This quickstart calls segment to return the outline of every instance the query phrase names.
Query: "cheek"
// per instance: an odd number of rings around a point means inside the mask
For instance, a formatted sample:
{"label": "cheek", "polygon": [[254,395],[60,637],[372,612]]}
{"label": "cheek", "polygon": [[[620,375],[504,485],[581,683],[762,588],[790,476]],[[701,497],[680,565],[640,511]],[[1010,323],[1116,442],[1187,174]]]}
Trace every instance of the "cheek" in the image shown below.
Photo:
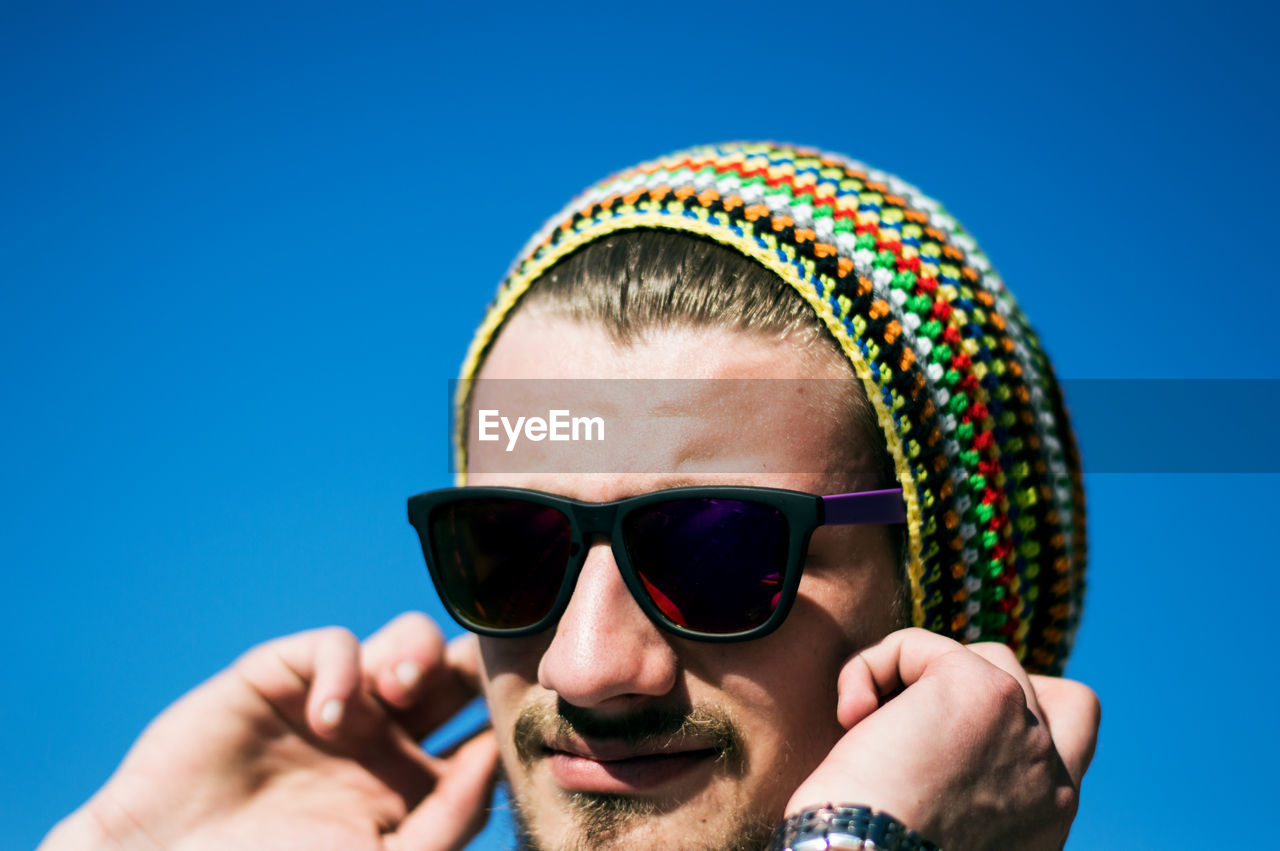
{"label": "cheek", "polygon": [[890,565],[843,565],[834,570],[816,569],[806,573],[794,607],[786,622],[772,635],[740,647],[746,657],[720,658],[717,667],[724,673],[714,685],[735,702],[754,773],[758,769],[798,785],[821,761],[844,732],[836,717],[839,673],[850,657],[894,629],[894,602],[898,584]]}
{"label": "cheek", "polygon": [[488,703],[492,722],[502,744],[510,741],[510,733],[520,709],[529,699],[529,691],[536,685],[538,665],[549,639],[541,635],[528,638],[510,639],[480,637],[481,676],[484,695]]}
{"label": "cheek", "polygon": [[524,638],[498,638],[478,636],[483,673],[489,678],[512,676],[526,679],[531,682],[536,681],[538,665],[551,640],[552,632],[548,631],[543,634]]}
{"label": "cheek", "polygon": [[780,787],[781,806],[794,788],[813,770],[843,733],[836,716],[838,674],[845,657],[845,639],[835,623],[804,600],[798,600],[791,616],[775,634],[734,648],[736,659],[721,658],[717,667],[723,674],[711,682],[710,700],[723,700],[738,726],[747,752],[749,770],[761,788]]}

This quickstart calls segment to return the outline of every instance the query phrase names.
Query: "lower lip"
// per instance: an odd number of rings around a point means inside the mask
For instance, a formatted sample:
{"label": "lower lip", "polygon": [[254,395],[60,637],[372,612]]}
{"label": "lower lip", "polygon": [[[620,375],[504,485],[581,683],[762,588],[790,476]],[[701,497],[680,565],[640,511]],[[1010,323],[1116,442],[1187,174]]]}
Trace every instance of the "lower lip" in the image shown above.
{"label": "lower lip", "polygon": [[709,765],[715,760],[711,751],[694,751],[669,754],[643,756],[619,760],[601,761],[557,751],[549,754],[546,759],[555,782],[565,791],[622,794],[649,790],[671,783],[702,766]]}

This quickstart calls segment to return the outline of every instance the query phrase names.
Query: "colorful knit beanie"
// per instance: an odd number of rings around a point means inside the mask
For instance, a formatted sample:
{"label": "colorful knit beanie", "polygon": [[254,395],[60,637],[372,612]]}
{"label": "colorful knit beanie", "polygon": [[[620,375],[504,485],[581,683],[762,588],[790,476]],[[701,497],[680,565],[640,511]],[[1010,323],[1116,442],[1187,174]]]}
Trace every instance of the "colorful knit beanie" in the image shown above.
{"label": "colorful knit beanie", "polygon": [[524,293],[552,265],[585,244],[620,230],[668,229],[707,237],[763,264],[800,294],[844,351],[876,412],[908,509],[908,541],[905,555],[912,623],[965,642],[996,641],[1012,647],[1029,671],[1058,674],[1067,659],[1081,611],[1086,553],[1084,500],[1077,449],[1050,363],[1017,304],[974,241],[938,203],[897,178],[836,154],[779,145],[735,143],[687,150],[621,172],[583,193],[544,226],[527,245],[502,284],[463,364],[462,379],[473,378],[491,341]]}

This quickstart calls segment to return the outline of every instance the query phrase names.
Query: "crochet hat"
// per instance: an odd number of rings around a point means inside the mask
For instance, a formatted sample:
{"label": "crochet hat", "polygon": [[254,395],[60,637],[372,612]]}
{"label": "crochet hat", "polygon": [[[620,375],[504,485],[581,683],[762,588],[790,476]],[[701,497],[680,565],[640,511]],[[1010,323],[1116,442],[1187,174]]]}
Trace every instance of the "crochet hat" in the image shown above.
{"label": "crochet hat", "polygon": [[491,341],[524,293],[552,265],[585,244],[624,229],[668,229],[707,237],[764,265],[800,294],[845,353],[875,410],[907,504],[909,533],[905,556],[912,624],[967,642],[996,641],[1011,646],[1030,672],[1060,673],[1071,647],[1082,604],[1086,550],[1084,500],[1077,449],[1050,364],[1033,330],[975,242],[939,204],[900,179],[839,155],[783,145],[737,143],[690,149],[621,172],[581,194],[530,240],[501,286],[463,364],[462,379],[473,378]]}

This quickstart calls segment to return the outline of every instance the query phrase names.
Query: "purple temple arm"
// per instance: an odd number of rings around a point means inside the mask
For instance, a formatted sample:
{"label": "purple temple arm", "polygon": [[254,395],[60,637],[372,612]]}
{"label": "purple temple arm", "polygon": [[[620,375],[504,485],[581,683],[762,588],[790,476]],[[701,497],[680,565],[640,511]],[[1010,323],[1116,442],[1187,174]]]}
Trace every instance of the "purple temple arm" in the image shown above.
{"label": "purple temple arm", "polygon": [[878,524],[893,524],[906,522],[906,510],[901,487],[892,489],[823,496],[824,525]]}

